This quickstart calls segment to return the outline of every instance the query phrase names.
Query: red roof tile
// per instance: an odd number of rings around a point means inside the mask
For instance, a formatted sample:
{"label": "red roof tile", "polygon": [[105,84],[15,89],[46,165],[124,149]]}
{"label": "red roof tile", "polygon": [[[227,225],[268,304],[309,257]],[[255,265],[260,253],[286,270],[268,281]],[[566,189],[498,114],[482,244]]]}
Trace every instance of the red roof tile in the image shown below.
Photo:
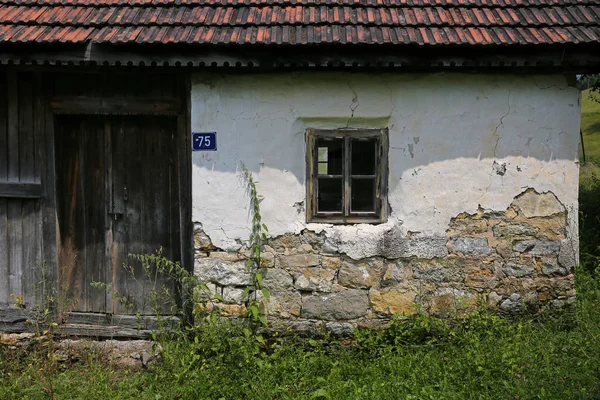
{"label": "red roof tile", "polygon": [[0,0],[0,42],[38,43],[49,42],[74,43],[91,42],[102,43],[178,43],[224,45],[229,44],[288,44],[293,45],[327,43],[336,44],[363,44],[470,45],[489,46],[494,45],[576,43],[600,43],[600,0]]}

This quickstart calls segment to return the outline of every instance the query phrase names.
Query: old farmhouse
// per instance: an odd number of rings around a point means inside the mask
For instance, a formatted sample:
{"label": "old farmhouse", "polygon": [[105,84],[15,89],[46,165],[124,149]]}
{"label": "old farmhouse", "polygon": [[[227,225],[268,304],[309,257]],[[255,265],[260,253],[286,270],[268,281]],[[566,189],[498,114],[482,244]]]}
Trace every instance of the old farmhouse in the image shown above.
{"label": "old farmhouse", "polygon": [[600,68],[600,0],[0,0],[0,330],[27,330],[25,310],[52,298],[52,313],[64,315],[64,333],[92,332],[99,335],[136,334],[136,313],[143,313],[144,283],[138,263],[127,256],[159,250],[197,275],[224,299],[214,306],[231,317],[245,313],[243,291],[249,280],[244,261],[250,228],[248,196],[239,172],[242,161],[252,173],[263,199],[260,212],[270,234],[263,255],[266,269],[264,283],[272,293],[265,306],[272,322],[302,330],[321,326],[339,332],[380,324],[396,313],[426,312],[454,316],[485,302],[505,313],[536,312],[566,307],[575,300],[573,269],[578,261],[578,197],[580,93],[574,86],[576,75]]}

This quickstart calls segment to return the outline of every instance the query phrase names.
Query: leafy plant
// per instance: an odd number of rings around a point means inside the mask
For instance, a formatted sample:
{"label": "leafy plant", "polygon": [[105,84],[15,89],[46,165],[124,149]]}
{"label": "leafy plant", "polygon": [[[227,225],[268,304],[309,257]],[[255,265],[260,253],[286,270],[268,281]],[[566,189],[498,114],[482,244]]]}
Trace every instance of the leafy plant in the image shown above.
{"label": "leafy plant", "polygon": [[[261,325],[266,326],[267,322],[264,310],[264,305],[258,295],[260,293],[267,302],[270,297],[269,289],[262,287],[263,275],[261,270],[263,242],[267,240],[266,232],[268,232],[268,228],[262,221],[262,217],[260,211],[260,203],[263,197],[258,195],[255,181],[252,174],[243,163],[241,163],[242,175],[246,185],[246,189],[250,200],[251,232],[249,239],[249,246],[250,254],[246,262],[246,265],[252,277],[252,283],[245,289],[244,294],[246,298],[247,315],[251,322],[250,327],[253,332]],[[249,336],[250,331],[246,331]]]}

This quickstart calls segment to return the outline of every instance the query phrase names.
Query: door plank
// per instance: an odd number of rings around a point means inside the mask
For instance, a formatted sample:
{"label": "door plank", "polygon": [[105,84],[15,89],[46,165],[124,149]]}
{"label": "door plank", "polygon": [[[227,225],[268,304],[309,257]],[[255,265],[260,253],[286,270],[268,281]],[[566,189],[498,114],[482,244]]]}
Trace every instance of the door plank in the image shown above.
{"label": "door plank", "polygon": [[126,222],[124,218],[125,212],[124,195],[125,177],[124,172],[125,168],[124,163],[126,158],[132,155],[125,155],[125,128],[122,116],[110,116],[111,129],[111,145],[112,159],[111,170],[112,176],[111,201],[112,205],[111,219],[113,240],[111,247],[111,252],[112,286],[118,295],[117,299],[113,301],[113,314],[125,314],[134,312],[130,306],[133,300],[129,292],[129,287],[135,285],[127,269],[127,242],[128,232]]}
{"label": "door plank", "polygon": [[[36,98],[35,105],[38,145],[38,156],[40,168],[40,179],[43,185],[43,198],[41,202],[42,248],[43,259],[46,264],[46,287],[50,293],[58,291],[58,256],[57,243],[58,239],[57,230],[57,215],[55,161],[54,118],[50,112],[47,102],[50,79],[43,79],[44,75],[39,70],[36,74]],[[48,306],[52,307],[53,314],[58,313],[57,302],[46,302]],[[49,300],[44,297],[44,301]]]}
{"label": "door plank", "polygon": [[[127,200],[123,201],[126,211],[124,221],[115,223],[121,226],[115,232],[115,239],[122,248],[122,253],[131,254],[151,254],[162,248],[162,254],[171,259],[178,256],[179,240],[173,238],[172,196],[178,197],[178,191],[170,177],[170,161],[173,149],[171,134],[176,127],[174,118],[162,117],[137,117],[127,116],[119,119],[124,132],[123,143],[113,152],[113,159],[126,153],[120,172],[113,170],[113,181],[119,180],[116,174],[121,173],[124,177],[123,185],[127,188]],[[174,301],[161,299],[156,305],[152,300],[166,288],[173,295],[173,283],[150,271],[151,278],[144,271],[141,264],[131,259],[123,259],[127,266],[134,268],[129,272],[119,272],[117,280],[120,284],[120,291],[127,293],[128,302],[136,304],[135,311],[146,314],[155,312],[157,307],[162,312],[170,312]],[[130,313],[134,310],[126,310],[121,307],[117,313]]]}
{"label": "door plank", "polygon": [[[41,274],[42,270],[38,228],[39,202],[35,200],[21,200],[22,232],[21,242],[22,246],[21,273],[21,285],[25,303],[32,306],[36,301],[36,293],[41,287]],[[34,107],[34,80],[31,72],[19,72],[17,76],[18,80],[18,120],[19,142],[19,181],[29,183],[39,183],[39,174],[36,178],[36,167],[33,105]]]}
{"label": "door plank", "polygon": [[[7,216],[7,200],[0,197],[0,260],[4,260],[0,264],[0,277],[9,277],[9,269],[8,236],[7,229],[8,225]],[[9,279],[3,278],[5,279],[0,279],[0,308],[5,308],[10,302],[10,290]]]}
{"label": "door plank", "polygon": [[112,135],[110,118],[104,118],[104,146],[103,144],[105,159],[104,184],[104,227],[105,231],[104,246],[104,282],[109,285],[105,295],[105,310],[110,313],[114,313],[113,304],[113,286],[111,257],[113,241],[113,219],[111,218],[112,208],[112,143]]}
{"label": "door plank", "polygon": [[22,264],[23,260],[22,225],[22,204],[20,199],[7,199],[7,217],[8,245],[8,255],[9,272],[8,276],[9,286],[9,291],[16,296],[23,296],[22,280],[23,268]]}
{"label": "door plank", "polygon": [[0,182],[0,197],[9,198],[30,198],[34,199],[42,197],[42,187],[40,183],[33,183],[11,182],[10,183]]}
{"label": "door plank", "polygon": [[34,121],[33,108],[33,90],[33,76],[30,72],[22,73],[17,74],[18,80],[18,120],[19,142],[19,162],[18,166],[19,170],[19,182],[36,182],[36,176],[35,143],[33,121]]}
{"label": "door plank", "polygon": [[105,168],[104,159],[104,116],[66,116],[57,118],[56,139],[57,190],[59,200],[58,215],[60,238],[59,261],[61,290],[65,291],[74,311],[106,312],[106,293],[104,289],[92,287],[92,282],[106,283],[105,208]]}
{"label": "door plank", "polygon": [[22,268],[21,283],[25,303],[30,306],[39,306],[38,302],[41,300],[41,292],[43,284],[43,267],[41,257],[40,235],[41,235],[39,222],[40,212],[40,204],[39,200],[26,199],[21,200],[22,206],[22,236],[21,240],[22,248]]}
{"label": "door plank", "polygon": [[57,213],[59,228],[58,266],[59,270],[59,289],[66,300],[74,310],[86,311],[85,300],[82,295],[84,276],[84,270],[76,264],[85,263],[82,247],[85,243],[84,238],[77,231],[82,219],[82,210],[80,185],[81,179],[81,171],[80,144],[78,139],[81,126],[81,119],[73,117],[57,117],[55,127],[55,145],[57,182],[56,186],[57,198]]}
{"label": "door plank", "polygon": [[7,130],[8,120],[8,98],[9,94],[6,79],[6,73],[0,73],[0,182],[6,182],[8,177],[8,134]]}
{"label": "door plank", "polygon": [[18,100],[17,76],[14,69],[10,69],[7,73],[8,108],[7,113],[7,164],[8,168],[7,179],[10,182],[19,182],[19,141]]}
{"label": "door plank", "polygon": [[105,189],[104,120],[98,117],[94,124],[86,124],[84,152],[86,156],[85,163],[85,175],[82,184],[85,201],[85,224],[83,228],[86,241],[86,263],[85,267],[86,273],[85,285],[86,301],[88,311],[101,312],[106,312],[106,301],[105,290],[92,286],[93,281],[105,283],[106,260],[105,245],[105,204],[106,200]]}

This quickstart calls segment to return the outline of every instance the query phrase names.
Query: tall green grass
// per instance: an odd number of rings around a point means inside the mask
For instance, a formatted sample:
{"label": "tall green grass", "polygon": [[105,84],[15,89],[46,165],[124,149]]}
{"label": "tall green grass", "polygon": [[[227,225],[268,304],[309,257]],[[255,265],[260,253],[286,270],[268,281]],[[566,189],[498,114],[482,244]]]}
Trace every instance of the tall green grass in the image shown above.
{"label": "tall green grass", "polygon": [[594,161],[599,165],[600,163],[600,96],[596,95],[596,101],[590,95],[590,91],[589,89],[582,92],[581,119],[581,127],[583,135],[583,142],[585,147],[586,157],[590,160]]}
{"label": "tall green grass", "polygon": [[50,386],[55,399],[399,399],[600,399],[600,280],[596,274],[580,268],[576,281],[578,291],[577,312],[537,320],[529,319],[507,320],[483,309],[454,324],[422,315],[392,325],[389,330],[381,332],[361,332],[348,340],[303,338],[292,336],[274,336],[264,343],[244,334],[240,324],[222,322],[206,326],[184,339],[162,342],[163,361],[147,371],[118,370],[100,355],[91,354],[76,362],[65,360],[49,370],[47,362],[48,347],[34,344],[26,351],[17,351],[2,347],[0,351],[0,399],[48,399]]}

